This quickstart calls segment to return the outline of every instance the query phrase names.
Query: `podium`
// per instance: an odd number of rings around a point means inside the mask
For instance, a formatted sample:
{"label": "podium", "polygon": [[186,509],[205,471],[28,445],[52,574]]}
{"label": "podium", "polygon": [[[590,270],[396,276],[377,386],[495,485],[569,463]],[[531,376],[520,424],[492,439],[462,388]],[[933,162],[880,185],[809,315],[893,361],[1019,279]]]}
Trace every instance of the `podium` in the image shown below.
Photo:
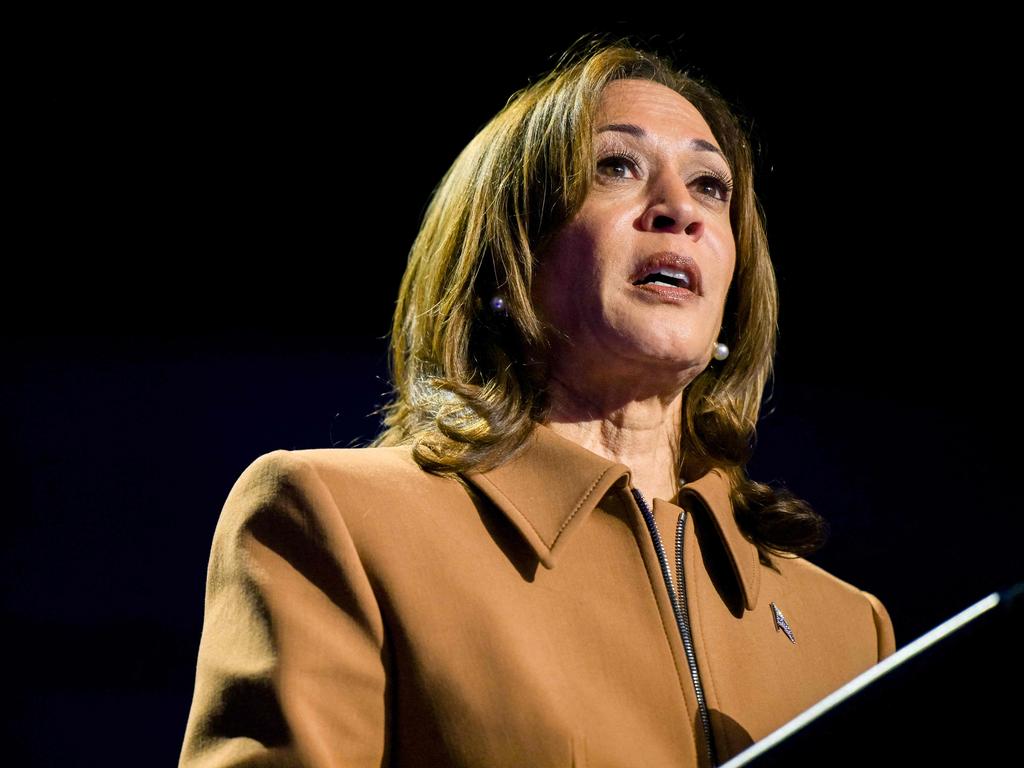
{"label": "podium", "polygon": [[1024,581],[990,594],[897,651],[721,766],[725,768],[784,766],[978,766],[990,764],[1024,765],[1024,693],[1022,667],[1024,652]]}

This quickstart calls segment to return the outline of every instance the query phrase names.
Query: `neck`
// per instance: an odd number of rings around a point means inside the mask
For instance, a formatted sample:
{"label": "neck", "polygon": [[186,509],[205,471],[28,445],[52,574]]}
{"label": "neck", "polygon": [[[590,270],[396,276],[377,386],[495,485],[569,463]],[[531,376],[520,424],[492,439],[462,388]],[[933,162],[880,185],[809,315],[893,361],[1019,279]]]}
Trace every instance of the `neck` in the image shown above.
{"label": "neck", "polygon": [[632,484],[649,500],[656,498],[672,501],[679,490],[679,453],[682,406],[682,389],[669,394],[649,394],[636,391],[613,393],[603,387],[599,399],[558,377],[549,380],[548,392],[550,407],[544,423],[552,430],[597,454],[625,465],[631,469]]}

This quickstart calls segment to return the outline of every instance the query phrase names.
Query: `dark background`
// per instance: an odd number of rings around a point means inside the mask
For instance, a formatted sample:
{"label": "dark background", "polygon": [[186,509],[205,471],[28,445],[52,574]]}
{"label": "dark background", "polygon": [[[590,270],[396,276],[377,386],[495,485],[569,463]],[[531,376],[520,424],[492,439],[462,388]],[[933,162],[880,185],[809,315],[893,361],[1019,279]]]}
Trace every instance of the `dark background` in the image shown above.
{"label": "dark background", "polygon": [[407,31],[315,18],[52,19],[26,32],[8,100],[12,175],[1,388],[6,479],[2,601],[13,710],[7,741],[32,764],[132,765],[176,762],[191,698],[209,545],[220,507],[239,472],[258,455],[274,449],[359,445],[377,433],[376,409],[387,391],[386,337],[405,258],[434,185],[467,142],[517,89],[536,79],[580,33],[631,34],[712,82],[752,123],[760,150],[758,178],[781,294],[779,349],[751,475],[790,487],[830,519],[832,541],[810,560],[881,598],[891,613],[900,647],[980,598],[1022,578],[1020,508],[1008,482],[1019,443],[1016,356],[1016,135],[1007,115],[1016,87],[1005,73],[999,22],[930,19],[928,28],[843,18],[731,26],[683,18],[666,22],[550,25],[459,19]]}

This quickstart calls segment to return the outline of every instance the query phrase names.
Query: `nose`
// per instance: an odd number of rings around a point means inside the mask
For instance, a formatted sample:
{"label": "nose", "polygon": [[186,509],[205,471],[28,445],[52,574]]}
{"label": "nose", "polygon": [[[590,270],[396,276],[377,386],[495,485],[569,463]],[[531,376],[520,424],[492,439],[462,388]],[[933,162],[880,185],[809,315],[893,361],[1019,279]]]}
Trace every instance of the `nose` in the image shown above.
{"label": "nose", "polygon": [[704,228],[703,211],[691,194],[684,180],[674,173],[663,173],[653,189],[651,202],[641,218],[641,225],[646,230],[688,234],[695,240],[701,237]]}

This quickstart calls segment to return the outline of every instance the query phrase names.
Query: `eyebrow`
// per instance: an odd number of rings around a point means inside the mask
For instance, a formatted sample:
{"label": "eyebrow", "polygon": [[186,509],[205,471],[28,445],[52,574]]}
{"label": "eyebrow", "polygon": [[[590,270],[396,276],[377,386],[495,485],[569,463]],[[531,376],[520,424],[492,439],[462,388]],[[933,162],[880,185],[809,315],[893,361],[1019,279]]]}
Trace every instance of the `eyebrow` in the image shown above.
{"label": "eyebrow", "polygon": [[[629,134],[641,139],[647,136],[646,131],[641,127],[637,125],[629,123],[618,123],[606,125],[598,129],[597,133],[609,131],[616,131]],[[722,152],[713,144],[703,139],[693,138],[686,143],[690,148],[702,151],[708,151],[713,152],[724,158]]]}

